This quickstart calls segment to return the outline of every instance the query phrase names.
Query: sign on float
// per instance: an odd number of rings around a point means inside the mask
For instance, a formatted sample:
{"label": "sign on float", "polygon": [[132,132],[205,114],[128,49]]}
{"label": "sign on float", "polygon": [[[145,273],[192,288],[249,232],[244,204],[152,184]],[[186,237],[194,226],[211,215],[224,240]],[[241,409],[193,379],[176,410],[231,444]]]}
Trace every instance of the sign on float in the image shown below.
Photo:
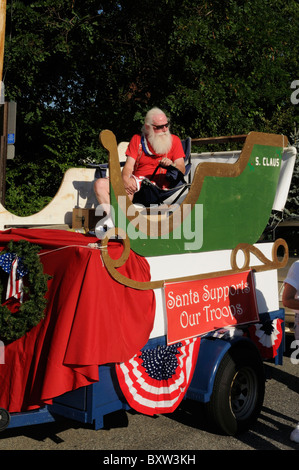
{"label": "sign on float", "polygon": [[259,321],[259,319],[253,275],[251,271],[247,271],[220,277],[201,280],[178,282],[165,283],[164,288],[168,327],[167,330],[167,344],[173,344],[182,340],[205,334],[219,328],[240,325]]}

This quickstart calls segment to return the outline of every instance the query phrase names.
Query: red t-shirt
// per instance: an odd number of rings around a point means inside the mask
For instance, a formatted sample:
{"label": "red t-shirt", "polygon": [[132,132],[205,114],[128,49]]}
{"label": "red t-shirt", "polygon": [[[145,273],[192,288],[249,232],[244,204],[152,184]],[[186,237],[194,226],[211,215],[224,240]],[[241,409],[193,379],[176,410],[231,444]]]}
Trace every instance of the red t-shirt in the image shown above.
{"label": "red t-shirt", "polygon": [[[149,151],[154,155],[146,155],[141,146],[141,136],[137,134],[132,137],[127,149],[126,154],[136,160],[138,160],[135,166],[133,174],[137,177],[143,176],[149,179],[159,163],[164,156],[174,161],[180,158],[184,158],[185,156],[181,141],[178,136],[172,135],[172,146],[170,150],[167,154],[159,155],[155,153],[148,141],[147,144]],[[153,180],[157,185],[161,187],[166,185],[165,173],[167,172],[166,168],[159,168]]]}

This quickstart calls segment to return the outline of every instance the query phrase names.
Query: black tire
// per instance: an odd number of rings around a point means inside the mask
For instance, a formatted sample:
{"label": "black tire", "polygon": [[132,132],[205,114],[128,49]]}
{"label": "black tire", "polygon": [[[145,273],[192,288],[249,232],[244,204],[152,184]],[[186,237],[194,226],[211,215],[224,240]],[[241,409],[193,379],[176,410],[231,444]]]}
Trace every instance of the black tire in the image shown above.
{"label": "black tire", "polygon": [[263,404],[265,389],[265,376],[263,363],[259,353],[255,347],[237,347],[229,349],[219,366],[215,379],[212,395],[210,401],[206,405],[206,412],[208,423],[219,432],[229,435],[234,435],[247,430],[257,420]]}
{"label": "black tire", "polygon": [[0,408],[0,431],[2,431],[5,429],[6,429],[10,422],[10,415],[8,411],[3,408]]}

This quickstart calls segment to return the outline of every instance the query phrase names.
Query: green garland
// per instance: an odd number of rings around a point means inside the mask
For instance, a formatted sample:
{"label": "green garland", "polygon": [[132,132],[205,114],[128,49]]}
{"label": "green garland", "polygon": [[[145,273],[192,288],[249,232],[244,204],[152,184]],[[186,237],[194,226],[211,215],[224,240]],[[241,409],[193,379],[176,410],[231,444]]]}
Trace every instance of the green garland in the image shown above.
{"label": "green garland", "polygon": [[[8,244],[7,249],[3,250],[1,254],[9,252],[16,254],[20,258],[21,258],[25,268],[28,270],[27,278],[29,287],[23,286],[24,295],[29,294],[28,299],[20,305],[18,312],[12,314],[6,305],[0,305],[0,339],[4,342],[11,342],[25,335],[30,329],[38,324],[44,316],[44,312],[47,302],[45,295],[47,291],[47,283],[48,275],[43,273],[43,266],[39,259],[38,252],[42,248],[24,240],[13,242],[12,240]],[[3,301],[2,295],[3,291],[3,282],[0,277],[0,299]]]}

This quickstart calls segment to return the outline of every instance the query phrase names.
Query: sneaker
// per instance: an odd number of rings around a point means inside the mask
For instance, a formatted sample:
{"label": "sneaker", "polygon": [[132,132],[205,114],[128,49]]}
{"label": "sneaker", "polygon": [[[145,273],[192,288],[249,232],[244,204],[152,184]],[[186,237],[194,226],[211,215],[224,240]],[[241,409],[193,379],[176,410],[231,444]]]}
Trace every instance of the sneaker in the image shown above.
{"label": "sneaker", "polygon": [[[95,236],[99,239],[101,240],[105,238],[106,234],[110,229],[110,228],[105,225],[103,226],[99,226],[95,228]],[[110,235],[110,240],[118,240],[118,236],[116,235],[112,235],[111,237]]]}
{"label": "sneaker", "polygon": [[95,228],[95,234],[98,239],[103,239],[105,236],[107,232],[107,227],[105,226],[99,226]]}
{"label": "sneaker", "polygon": [[295,442],[298,443],[299,443],[299,424],[297,424],[296,428],[292,431],[290,436],[290,440]]}

